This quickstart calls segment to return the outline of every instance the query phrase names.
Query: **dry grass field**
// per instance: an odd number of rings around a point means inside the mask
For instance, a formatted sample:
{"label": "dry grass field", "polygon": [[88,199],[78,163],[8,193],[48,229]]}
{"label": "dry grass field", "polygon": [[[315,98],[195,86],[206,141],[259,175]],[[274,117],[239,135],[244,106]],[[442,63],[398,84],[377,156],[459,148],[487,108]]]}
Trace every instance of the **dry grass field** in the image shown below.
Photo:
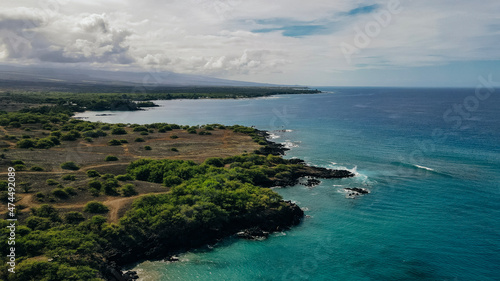
{"label": "dry grass field", "polygon": [[[211,135],[190,134],[186,130],[176,129],[162,133],[155,130],[147,135],[143,135],[126,127],[127,135],[112,135],[109,131],[107,136],[95,138],[92,143],[80,138],[75,141],[64,141],[60,145],[47,149],[22,149],[16,147],[16,140],[6,139],[5,135],[16,136],[19,141],[29,135],[31,139],[48,137],[50,131],[41,129],[38,125],[32,125],[20,129],[0,127],[0,181],[7,180],[7,168],[13,166],[13,161],[22,161],[25,165],[16,170],[16,206],[22,213],[27,214],[32,207],[36,207],[42,204],[51,204],[57,208],[63,213],[71,211],[82,211],[86,203],[90,201],[101,201],[110,209],[107,215],[109,222],[117,222],[136,197],[150,193],[161,193],[168,192],[168,188],[159,184],[131,180],[118,182],[121,186],[132,183],[139,195],[128,197],[103,195],[93,196],[88,189],[88,183],[94,179],[87,176],[87,170],[95,170],[101,175],[110,174],[114,176],[125,174],[127,165],[132,161],[143,158],[192,160],[199,163],[210,157],[224,157],[252,152],[262,146],[253,141],[250,136],[227,129],[215,129],[210,131]],[[53,195],[54,189],[72,187],[76,193],[65,198],[58,197]],[[71,161],[79,166],[79,170],[66,170],[61,168],[62,163]],[[111,146],[107,143],[112,139],[125,140],[121,145]],[[4,214],[7,210],[7,204],[0,204],[0,213]],[[104,161],[109,155],[118,157],[117,161]],[[63,176],[74,175],[74,180],[64,180]],[[33,171],[31,167],[41,167],[44,171]],[[142,138],[144,142],[137,142],[136,138]],[[144,146],[150,146],[152,150],[146,150]],[[45,195],[40,200],[41,194]],[[25,215],[20,215],[21,220]],[[28,190],[24,190],[26,185]]]}

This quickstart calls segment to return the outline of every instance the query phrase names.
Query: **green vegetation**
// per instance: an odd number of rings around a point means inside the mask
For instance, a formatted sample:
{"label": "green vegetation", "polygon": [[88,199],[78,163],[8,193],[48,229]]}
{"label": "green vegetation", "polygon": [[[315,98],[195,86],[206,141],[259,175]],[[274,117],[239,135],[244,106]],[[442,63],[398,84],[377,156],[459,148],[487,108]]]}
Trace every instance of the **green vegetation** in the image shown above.
{"label": "green vegetation", "polygon": [[[147,93],[137,92],[132,87],[116,86],[86,86],[80,85],[77,87],[67,87],[65,92],[31,91],[25,91],[19,90],[0,93],[0,99],[12,102],[36,104],[49,104],[56,105],[61,108],[57,112],[64,112],[64,108],[73,112],[83,111],[84,109],[96,111],[111,110],[138,110],[142,107],[150,107],[155,106],[152,100],[190,99],[211,98],[221,99],[222,98],[247,98],[286,94],[311,94],[318,93],[321,91],[304,88],[268,87],[156,87],[153,89],[148,89]],[[22,127],[22,122],[13,120],[1,122],[0,119],[0,125],[18,128]],[[73,92],[78,90],[78,95]],[[58,84],[59,89],[62,85]]]}
{"label": "green vegetation", "polygon": [[52,179],[47,179],[46,182],[46,184],[50,186],[54,185],[58,185],[59,184],[56,180]]}
{"label": "green vegetation", "polygon": [[108,155],[107,157],[106,155],[105,161],[118,161],[118,157],[112,155]]}
{"label": "green vegetation", "polygon": [[133,184],[125,184],[121,189],[121,195],[125,197],[129,197],[137,194],[137,193]]}
{"label": "green vegetation", "polygon": [[29,169],[32,171],[44,171],[44,169],[42,167],[38,166],[33,166]]}
{"label": "green vegetation", "polygon": [[86,173],[88,177],[92,177],[90,178],[96,177],[100,177],[101,175],[95,170],[88,170]]}
{"label": "green vegetation", "polygon": [[132,177],[131,176],[127,174],[128,175],[117,175],[115,178],[119,181],[127,181],[132,180]]}
{"label": "green vegetation", "polygon": [[76,176],[71,174],[67,174],[67,175],[62,176],[62,179],[66,181],[74,181],[76,180]]}
{"label": "green vegetation", "polygon": [[124,128],[120,127],[116,127],[114,128],[113,128],[111,133],[114,135],[122,135],[127,134],[126,130]]}
{"label": "green vegetation", "polygon": [[[257,226],[269,231],[291,225],[292,209],[278,194],[264,187],[272,186],[276,179],[286,178],[296,166],[279,157],[252,154],[225,158],[209,158],[200,165],[192,161],[140,159],[129,164],[126,175],[100,174],[94,170],[86,171],[89,179],[81,178],[82,172],[78,172],[79,181],[65,187],[53,179],[46,180],[49,188],[40,180],[43,192],[34,191],[33,198],[42,205],[20,213],[16,239],[17,272],[15,278],[7,275],[8,235],[7,221],[0,220],[1,280],[104,280],[109,278],[106,267],[110,262],[122,263],[130,254],[134,258],[160,257],[172,251],[199,246],[239,230]],[[144,125],[119,124],[111,125],[71,119],[74,112],[81,111],[85,107],[90,110],[134,110],[142,106],[152,106],[151,100],[181,98],[226,98],[249,97],[291,92],[268,88],[256,89],[203,88],[185,92],[180,88],[163,92],[131,94],[113,93],[108,94],[36,92],[0,92],[0,100],[26,103],[51,105],[24,109],[17,112],[0,112],[0,124],[18,136],[5,135],[3,139],[17,145],[13,150],[28,149],[36,153],[48,153],[45,149],[61,150],[55,146],[69,144],[92,148],[94,144],[105,145],[109,139],[98,139],[110,135],[134,134],[127,139],[132,140],[139,134],[154,134],[181,129],[193,134],[209,135],[216,129],[226,129],[250,135],[257,142],[265,141],[255,129],[239,126],[228,127],[216,124],[201,126],[180,126],[175,124],[159,123]],[[93,200],[81,208],[90,195],[135,196],[146,187],[159,189],[155,195],[142,195],[132,203],[132,207],[117,221],[99,214],[107,214],[110,210],[102,203]],[[8,201],[8,183],[0,180],[0,200]],[[75,162],[64,162],[60,168],[67,170],[81,169]],[[105,160],[116,160],[120,149],[107,147],[116,156],[110,155]],[[12,165],[17,169],[27,169],[24,161],[13,161]],[[67,174],[57,178],[66,181],[76,181],[75,174]],[[90,166],[88,159],[78,160],[83,170]],[[19,184],[24,192],[29,192],[31,184],[27,182]],[[52,202],[64,207],[59,210],[44,202]],[[110,140],[110,145],[122,145],[122,140]],[[27,164],[33,171],[43,171],[41,167]],[[1,158],[17,158],[10,151]],[[63,158],[52,164],[56,166],[67,159]],[[146,181],[163,185],[140,183],[136,181]],[[107,174],[115,170],[103,169]],[[173,139],[179,138],[175,134],[169,137]],[[32,173],[34,177],[44,173]],[[178,153],[177,147],[170,150]],[[187,136],[184,132],[173,132]],[[136,138],[137,143],[145,139]],[[100,155],[96,161],[103,161]],[[152,146],[144,146],[146,151]],[[85,201],[77,201],[81,196]]]}
{"label": "green vegetation", "polygon": [[61,167],[62,169],[71,170],[78,170],[81,168],[73,162],[66,162],[62,164],[61,163]]}
{"label": "green vegetation", "polygon": [[[169,193],[143,196],[133,202],[132,207],[117,224],[108,223],[105,217],[99,215],[88,218],[80,212],[72,211],[62,216],[53,206],[47,205],[32,209],[32,214],[18,227],[19,235],[16,245],[18,255],[25,258],[18,260],[19,272],[20,280],[42,279],[51,276],[49,280],[105,280],[106,271],[102,265],[121,256],[124,249],[130,249],[138,258],[144,254],[143,248],[155,244],[159,255],[185,247],[192,247],[211,241],[224,233],[233,233],[239,229],[258,225],[267,229],[276,229],[277,225],[288,225],[292,222],[280,222],[280,218],[290,217],[291,208],[273,191],[259,186],[271,185],[272,177],[294,169],[295,165],[277,156],[245,155],[226,158],[210,158],[200,165],[190,161],[141,159],[133,162],[127,167],[128,174],[114,177],[107,174],[99,179],[89,181],[88,190],[112,195],[133,196],[137,194],[133,184],[126,184],[120,188],[117,180],[126,180],[133,179],[161,183],[171,188]],[[92,201],[85,205],[83,212],[89,214],[106,214],[109,210],[103,203]],[[77,193],[73,187],[55,188],[50,196],[61,199],[66,199]],[[0,220],[2,238],[8,236],[7,222]],[[2,254],[6,257],[7,239],[2,239]],[[47,195],[38,192],[35,196],[38,200],[47,200]],[[50,258],[50,262],[46,260],[28,259],[42,256]],[[1,181],[0,190],[6,189],[6,182]],[[0,278],[5,278],[5,273],[0,273]],[[2,263],[2,270],[6,268],[6,263]]]}
{"label": "green vegetation", "polygon": [[109,141],[108,144],[108,145],[113,146],[117,146],[122,144],[119,140],[113,139]]}
{"label": "green vegetation", "polygon": [[143,149],[148,150],[152,150],[151,146],[147,145],[143,147],[145,148]]}
{"label": "green vegetation", "polygon": [[53,190],[52,191],[51,193],[56,197],[61,199],[65,199],[69,197],[68,193],[62,189],[61,188],[57,188]]}
{"label": "green vegetation", "polygon": [[107,213],[109,210],[106,206],[99,202],[95,201],[91,201],[86,204],[84,208],[84,212],[92,213],[97,214]]}
{"label": "green vegetation", "polygon": [[85,220],[84,215],[83,217],[82,213],[74,211],[71,211],[65,215],[65,222],[69,224],[77,224]]}

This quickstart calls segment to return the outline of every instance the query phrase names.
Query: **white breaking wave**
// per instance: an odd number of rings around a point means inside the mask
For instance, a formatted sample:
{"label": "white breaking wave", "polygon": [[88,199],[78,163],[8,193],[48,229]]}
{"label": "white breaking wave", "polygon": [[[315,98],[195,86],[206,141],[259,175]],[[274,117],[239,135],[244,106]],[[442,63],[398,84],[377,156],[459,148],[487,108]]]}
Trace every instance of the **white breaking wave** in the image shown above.
{"label": "white breaking wave", "polygon": [[300,141],[297,141],[293,142],[289,140],[286,140],[286,141],[281,144],[283,144],[285,148],[292,149],[290,148],[298,147],[300,143]]}
{"label": "white breaking wave", "polygon": [[274,134],[272,134],[272,133],[268,135],[268,139],[272,140],[275,139],[282,137],[281,136]]}
{"label": "white breaking wave", "polygon": [[417,164],[413,165],[418,168],[423,169],[430,171],[436,171],[434,169],[427,167],[419,165],[415,165]]}

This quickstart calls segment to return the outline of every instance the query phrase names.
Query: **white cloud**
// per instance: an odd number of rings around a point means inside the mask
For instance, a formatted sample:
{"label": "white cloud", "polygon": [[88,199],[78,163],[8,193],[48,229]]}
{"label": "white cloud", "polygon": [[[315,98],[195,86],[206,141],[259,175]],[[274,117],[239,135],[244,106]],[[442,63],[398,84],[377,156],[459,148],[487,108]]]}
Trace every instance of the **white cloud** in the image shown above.
{"label": "white cloud", "polygon": [[[151,67],[178,72],[210,75],[256,81],[282,83],[296,83],[298,78],[303,83],[326,81],[334,73],[364,69],[411,67],[446,64],[455,61],[482,60],[500,60],[500,55],[496,47],[500,41],[500,3],[492,0],[479,2],[450,0],[438,1],[425,0],[419,1],[401,0],[402,13],[393,14],[387,27],[383,27],[378,35],[370,39],[370,43],[351,56],[350,64],[338,46],[343,42],[354,45],[355,27],[365,28],[367,24],[374,21],[373,13],[346,15],[353,9],[366,5],[366,1],[338,0],[315,0],[306,2],[297,0],[256,1],[230,0],[175,0],[169,1],[149,0],[143,1],[93,0],[78,2],[55,0],[55,7],[42,7],[35,0],[20,0],[6,3],[0,12],[0,34],[3,40],[0,49],[0,61],[26,63],[56,62],[61,63],[91,63],[97,66],[112,66]],[[251,32],[257,29],[286,27],[293,31],[293,25],[313,24],[326,27],[319,32],[300,37],[284,36],[284,29],[266,33]],[[370,1],[379,6],[378,12],[384,10],[390,0]]]}

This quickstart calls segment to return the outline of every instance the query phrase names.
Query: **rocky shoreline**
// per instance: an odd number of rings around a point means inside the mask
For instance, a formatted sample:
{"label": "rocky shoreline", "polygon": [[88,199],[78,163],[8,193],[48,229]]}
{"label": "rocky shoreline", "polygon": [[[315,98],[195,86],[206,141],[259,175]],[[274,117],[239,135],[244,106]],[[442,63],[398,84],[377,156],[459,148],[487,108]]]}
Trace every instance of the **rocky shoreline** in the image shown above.
{"label": "rocky shoreline", "polygon": [[[158,241],[153,233],[147,244],[136,245],[112,254],[108,256],[109,263],[105,265],[106,279],[113,281],[131,281],[139,278],[135,271],[122,271],[120,266],[141,260],[154,259],[165,259],[169,261],[179,260],[172,257],[179,253],[208,244],[212,244],[222,239],[233,235],[243,239],[259,240],[267,238],[270,233],[286,230],[293,226],[298,225],[304,217],[304,213],[299,206],[290,201],[284,201],[288,207],[281,210],[266,210],[258,215],[259,219],[250,221],[240,218],[234,221],[226,228],[203,233],[196,241],[184,241],[180,238],[174,247],[163,241]],[[288,164],[296,164],[287,178],[273,179],[262,187],[280,186],[284,187],[299,184],[311,187],[320,183],[319,178],[329,179],[334,178],[345,178],[355,176],[352,172],[345,170],[337,170],[320,167],[308,166],[302,159],[288,159]],[[268,139],[269,135],[267,131],[256,130],[257,135],[265,139],[267,144],[259,150],[258,154],[268,155],[269,154],[283,156],[288,149],[282,144],[273,142]]]}

